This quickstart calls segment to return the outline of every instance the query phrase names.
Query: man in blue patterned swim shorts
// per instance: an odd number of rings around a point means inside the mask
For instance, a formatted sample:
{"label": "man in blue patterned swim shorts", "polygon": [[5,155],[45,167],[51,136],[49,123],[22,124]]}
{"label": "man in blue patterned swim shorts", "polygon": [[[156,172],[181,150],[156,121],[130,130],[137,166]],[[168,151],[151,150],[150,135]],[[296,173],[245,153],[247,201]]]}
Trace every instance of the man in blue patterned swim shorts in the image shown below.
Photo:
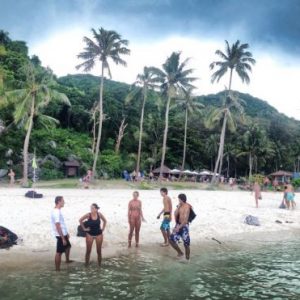
{"label": "man in blue patterned swim shorts", "polygon": [[161,188],[160,192],[162,197],[163,197],[163,206],[164,206],[162,210],[157,217],[159,219],[162,214],[163,214],[163,220],[161,225],[160,228],[161,231],[164,239],[164,243],[160,246],[166,247],[164,246],[169,246],[170,228],[170,224],[172,216],[172,202],[169,196],[168,195],[168,190],[165,188]]}
{"label": "man in blue patterned swim shorts", "polygon": [[186,204],[187,199],[185,194],[180,194],[178,197],[179,200],[179,204],[175,212],[175,215],[176,225],[170,237],[170,243],[173,248],[177,251],[178,257],[179,258],[183,258],[184,254],[178,245],[178,241],[179,242],[181,238],[184,244],[185,252],[186,259],[189,260],[190,258],[190,247],[189,224],[189,216],[191,207],[187,202]]}

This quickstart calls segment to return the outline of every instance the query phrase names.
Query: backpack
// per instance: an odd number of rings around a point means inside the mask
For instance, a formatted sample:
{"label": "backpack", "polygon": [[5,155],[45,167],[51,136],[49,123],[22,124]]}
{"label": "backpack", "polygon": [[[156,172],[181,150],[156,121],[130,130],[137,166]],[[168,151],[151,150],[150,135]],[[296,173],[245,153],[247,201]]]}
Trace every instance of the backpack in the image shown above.
{"label": "backpack", "polygon": [[196,217],[197,216],[194,211],[191,205],[190,210],[189,217],[188,218],[188,222],[191,223]]}

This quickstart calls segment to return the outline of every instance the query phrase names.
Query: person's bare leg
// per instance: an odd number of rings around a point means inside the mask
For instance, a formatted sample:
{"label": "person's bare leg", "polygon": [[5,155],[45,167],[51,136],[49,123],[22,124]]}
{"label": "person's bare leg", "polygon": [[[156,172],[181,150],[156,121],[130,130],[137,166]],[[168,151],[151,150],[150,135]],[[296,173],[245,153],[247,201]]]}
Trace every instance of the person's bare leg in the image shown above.
{"label": "person's bare leg", "polygon": [[61,253],[56,253],[55,258],[55,263],[56,271],[60,271],[61,261]]}
{"label": "person's bare leg", "polygon": [[175,249],[178,255],[177,255],[178,257],[182,257],[184,254],[180,248],[179,247],[177,243],[171,240],[169,240],[170,245],[174,248],[172,249]]}
{"label": "person's bare leg", "polygon": [[73,261],[74,260],[70,260],[70,253],[71,247],[67,248],[65,251],[66,263],[72,263]]}
{"label": "person's bare leg", "polygon": [[102,234],[98,236],[97,235],[96,240],[97,253],[98,259],[98,265],[101,266],[102,260],[102,246],[103,240],[103,236]]}
{"label": "person's bare leg", "polygon": [[139,220],[140,221],[136,221],[135,226],[135,237],[136,247],[139,247],[139,234],[141,226],[141,221]]}
{"label": "person's bare leg", "polygon": [[161,229],[161,232],[163,236],[164,242],[162,245],[163,246],[168,246],[169,244],[169,231],[164,231],[166,230]]}
{"label": "person's bare leg", "polygon": [[133,233],[135,228],[135,224],[134,221],[130,220],[130,225],[129,223],[130,228],[129,228],[128,243],[128,248],[131,248],[131,244]]}
{"label": "person's bare leg", "polygon": [[256,208],[258,208],[258,198],[256,197],[255,196]]}
{"label": "person's bare leg", "polygon": [[86,266],[88,266],[90,261],[90,256],[92,248],[94,238],[87,234],[86,237],[86,249],[85,262]]}
{"label": "person's bare leg", "polygon": [[187,260],[191,259],[190,258],[190,247],[188,246],[184,246],[185,248],[185,255]]}

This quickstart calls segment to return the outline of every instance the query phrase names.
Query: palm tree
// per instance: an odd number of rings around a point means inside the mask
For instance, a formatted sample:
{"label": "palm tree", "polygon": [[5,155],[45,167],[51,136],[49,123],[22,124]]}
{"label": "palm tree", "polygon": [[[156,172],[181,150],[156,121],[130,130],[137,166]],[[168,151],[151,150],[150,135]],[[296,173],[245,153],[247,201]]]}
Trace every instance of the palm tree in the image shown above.
{"label": "palm tree", "polygon": [[143,128],[144,120],[145,105],[147,101],[148,91],[150,89],[154,89],[157,85],[158,81],[154,74],[152,69],[148,67],[144,67],[143,73],[142,74],[138,74],[136,82],[134,84],[134,88],[128,95],[126,99],[126,103],[130,103],[133,99],[139,98],[137,99],[142,99],[141,112],[140,120],[139,137],[138,150],[136,168],[136,173],[138,174],[140,170],[141,153],[142,147]]}
{"label": "palm tree", "polygon": [[167,59],[165,63],[162,65],[162,69],[152,68],[153,72],[157,75],[157,80],[161,83],[160,88],[164,97],[167,99],[165,114],[165,126],[163,140],[162,153],[160,173],[160,178],[162,178],[162,172],[164,165],[167,146],[167,142],[169,119],[169,113],[171,101],[173,99],[177,96],[180,90],[193,88],[192,82],[196,80],[196,78],[188,76],[193,72],[193,69],[187,69],[186,67],[189,61],[189,58],[180,63],[180,52],[173,52]]}
{"label": "palm tree", "polygon": [[[218,68],[212,75],[212,83],[219,82],[222,77],[229,71],[229,84],[227,90],[229,94],[231,90],[232,84],[233,71],[236,71],[243,83],[250,84],[250,78],[248,72],[252,71],[252,65],[254,65],[256,61],[252,58],[252,53],[248,51],[249,45],[247,44],[240,44],[239,39],[235,43],[230,46],[228,42],[229,41],[225,41],[226,45],[225,53],[220,50],[216,50],[215,54],[219,56],[223,60],[213,62],[209,65],[211,70]],[[223,119],[222,133],[221,131],[220,140],[219,151],[216,165],[215,166],[214,175],[212,181],[213,184],[216,179],[217,169],[222,170],[223,155],[225,139],[226,128],[228,117],[226,112]]]}
{"label": "palm tree", "polygon": [[[256,124],[251,124],[243,135],[242,140],[243,149],[238,153],[237,157],[244,156],[248,156],[249,170],[249,181],[251,180],[254,167],[258,163],[258,159],[264,161],[268,158],[274,156],[275,152],[272,144],[267,137],[265,132]],[[257,171],[257,166],[256,169]]]}
{"label": "palm tree", "polygon": [[183,109],[185,117],[184,133],[183,154],[181,170],[181,175],[185,167],[186,156],[187,142],[187,138],[188,120],[189,114],[200,113],[200,109],[204,107],[203,104],[199,103],[200,102],[196,100],[198,99],[192,95],[193,91],[194,88],[190,88],[186,89],[182,89],[182,97],[181,97],[176,101],[178,106]]}
{"label": "palm tree", "polygon": [[103,112],[103,96],[104,74],[106,69],[110,78],[111,78],[111,73],[109,63],[110,58],[115,64],[120,65],[126,66],[126,62],[121,58],[121,55],[129,55],[131,51],[127,48],[128,44],[128,40],[122,39],[121,35],[114,31],[110,30],[106,30],[101,27],[98,32],[94,29],[91,30],[93,35],[93,39],[86,37],[82,38],[86,44],[85,50],[77,56],[85,61],[76,67],[76,69],[83,68],[86,73],[93,69],[97,61],[101,61],[101,70],[100,91],[98,108],[99,112],[99,123],[96,147],[94,156],[93,169],[93,177],[95,173],[96,175],[96,170],[99,153],[101,137],[102,133],[102,127],[104,115]]}
{"label": "palm tree", "polygon": [[54,89],[55,85],[52,74],[47,70],[37,69],[30,63],[24,67],[26,78],[26,80],[24,88],[11,91],[5,93],[9,103],[13,103],[15,107],[14,114],[14,122],[20,126],[24,127],[26,131],[26,134],[23,147],[23,185],[28,186],[28,152],[31,133],[34,123],[35,118],[38,118],[41,124],[45,126],[51,125],[58,122],[57,120],[42,113],[44,109],[51,101],[55,101],[70,105],[69,100],[66,95],[59,92]]}
{"label": "palm tree", "polygon": [[224,94],[220,97],[224,99],[222,101],[222,107],[213,109],[209,114],[205,122],[206,126],[211,129],[222,123],[222,127],[221,131],[219,148],[218,150],[218,154],[214,170],[214,175],[212,181],[213,184],[216,178],[217,172],[221,175],[222,169],[222,164],[224,155],[225,135],[227,126],[231,132],[236,131],[236,122],[240,117],[243,122],[243,117],[244,109],[241,103],[244,102],[237,97],[232,91],[228,91],[228,95]]}

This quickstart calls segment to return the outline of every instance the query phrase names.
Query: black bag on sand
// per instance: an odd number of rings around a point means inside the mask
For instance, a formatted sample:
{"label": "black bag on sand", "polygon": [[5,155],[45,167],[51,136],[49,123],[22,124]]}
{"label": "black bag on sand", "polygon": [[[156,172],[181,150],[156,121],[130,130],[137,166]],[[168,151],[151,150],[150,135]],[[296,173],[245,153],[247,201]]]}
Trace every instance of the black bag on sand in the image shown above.
{"label": "black bag on sand", "polygon": [[6,249],[12,247],[13,245],[17,245],[18,236],[14,233],[8,229],[4,227],[0,226],[0,236],[3,237],[7,236],[8,240],[3,243],[0,243],[0,249]]}
{"label": "black bag on sand", "polygon": [[30,198],[42,198],[43,196],[43,194],[36,193],[35,191],[31,190],[27,192],[26,191],[25,197]]}

